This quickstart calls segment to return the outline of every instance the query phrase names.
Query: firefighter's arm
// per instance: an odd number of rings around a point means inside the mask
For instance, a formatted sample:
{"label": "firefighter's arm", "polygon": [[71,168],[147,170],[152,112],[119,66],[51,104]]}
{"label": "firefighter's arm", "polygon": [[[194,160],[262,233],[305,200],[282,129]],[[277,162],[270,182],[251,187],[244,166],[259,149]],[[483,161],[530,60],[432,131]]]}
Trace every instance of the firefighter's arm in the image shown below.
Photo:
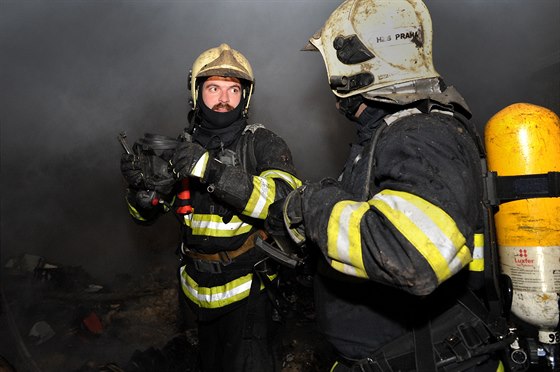
{"label": "firefighter's arm", "polygon": [[[313,240],[320,247],[330,266],[338,271],[354,276],[385,283],[418,295],[428,294],[443,282],[460,271],[472,261],[472,251],[474,247],[474,231],[478,216],[480,174],[475,165],[477,161],[464,154],[470,154],[469,142],[456,134],[453,127],[431,124],[432,131],[409,131],[403,124],[403,138],[394,133],[390,141],[380,142],[376,182],[378,186],[369,200],[358,200],[342,191],[335,185],[327,187],[308,187],[304,190],[302,208],[307,238]],[[413,138],[416,132],[430,138],[430,143],[423,137]]]}
{"label": "firefighter's arm", "polygon": [[[463,268],[471,259],[470,249],[465,245],[465,240],[452,221],[443,211],[422,201],[413,195],[386,190],[376,195],[370,201],[357,201],[334,184],[325,187],[317,184],[306,186],[302,193],[301,205],[306,238],[316,244],[321,250],[328,264],[336,270],[348,275],[384,283],[418,295],[428,294],[442,282]],[[430,216],[435,225],[427,226],[426,213]],[[410,212],[414,209],[419,213],[424,213],[420,217]],[[298,213],[289,208],[286,215]],[[415,204],[413,209],[409,203]]]}
{"label": "firefighter's arm", "polygon": [[[246,170],[239,166],[226,165],[201,150],[194,151],[200,160],[187,162],[192,165],[192,169],[198,169],[197,175],[203,183],[208,185],[208,190],[218,198],[232,207],[240,213],[258,219],[264,219],[267,215],[269,206],[276,200],[284,197],[291,191],[301,185],[301,181],[296,176],[290,152],[286,144],[282,139],[266,129],[260,129],[255,132],[254,146],[250,155],[254,157],[257,175],[249,174]],[[190,143],[190,147],[199,146]]]}
{"label": "firefighter's arm", "polygon": [[253,145],[253,153],[255,164],[256,175],[250,177],[251,186],[246,188],[247,192],[242,199],[239,199],[240,205],[243,205],[241,212],[245,215],[260,219],[265,219],[268,214],[269,206],[276,201],[286,197],[290,192],[299,187],[302,183],[297,177],[290,150],[284,140],[269,130],[262,128],[255,131]]}

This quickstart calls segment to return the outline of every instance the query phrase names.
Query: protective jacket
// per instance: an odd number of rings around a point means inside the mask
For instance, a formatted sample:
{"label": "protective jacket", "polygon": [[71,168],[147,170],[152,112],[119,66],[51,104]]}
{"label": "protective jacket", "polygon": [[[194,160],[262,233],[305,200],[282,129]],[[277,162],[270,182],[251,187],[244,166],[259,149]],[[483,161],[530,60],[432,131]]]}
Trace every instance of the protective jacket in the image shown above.
{"label": "protective jacket", "polygon": [[[226,144],[219,140],[204,141],[194,132],[193,140],[204,146],[214,158],[227,166],[218,174],[209,174],[204,180],[189,178],[190,203],[193,209],[192,213],[179,216],[182,223],[182,242],[180,252],[184,263],[179,272],[182,290],[196,310],[200,320],[209,320],[232,309],[235,305],[248,298],[254,278],[253,266],[264,258],[263,254],[253,248],[254,234],[261,229],[262,221],[266,216],[269,205],[302,184],[297,178],[289,149],[282,139],[261,125],[243,122],[237,135]],[[137,219],[156,218],[133,206],[130,213]],[[233,259],[227,253],[238,250],[243,246],[249,249]],[[218,253],[219,261],[204,260],[205,255]],[[259,281],[259,288],[264,289]]]}
{"label": "protective jacket", "polygon": [[424,328],[456,303],[456,299],[465,291],[468,271],[466,267],[478,256],[477,249],[483,229],[483,211],[481,203],[483,192],[479,153],[466,124],[455,118],[452,109],[442,108],[427,101],[393,109],[370,102],[360,117],[357,141],[352,144],[349,158],[338,181],[323,181],[321,187],[308,193],[303,209],[306,234],[321,250],[326,260],[320,261],[315,287],[318,321],[329,340],[344,358],[355,360],[371,357],[383,346],[409,332]]}

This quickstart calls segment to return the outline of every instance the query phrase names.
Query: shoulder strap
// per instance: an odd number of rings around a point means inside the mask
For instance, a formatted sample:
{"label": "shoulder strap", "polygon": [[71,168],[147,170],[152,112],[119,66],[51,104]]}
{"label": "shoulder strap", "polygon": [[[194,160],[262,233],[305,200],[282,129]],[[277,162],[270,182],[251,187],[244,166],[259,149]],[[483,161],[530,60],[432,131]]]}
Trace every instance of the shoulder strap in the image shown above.
{"label": "shoulder strap", "polygon": [[247,125],[243,131],[242,135],[236,146],[236,152],[239,156],[240,162],[241,167],[247,171],[252,174],[256,173],[257,160],[255,155],[254,146],[254,134],[258,128],[265,128],[264,124],[257,123]]}
{"label": "shoulder strap", "polygon": [[386,116],[382,119],[384,124],[381,124],[379,128],[374,132],[374,136],[372,141],[370,150],[368,154],[368,162],[366,180],[364,188],[362,195],[362,200],[365,201],[369,200],[373,196],[370,193],[370,180],[372,172],[376,165],[375,162],[375,151],[380,137],[382,133],[385,129],[404,117],[406,117],[415,114],[421,113],[421,111],[416,108],[412,108],[410,109],[402,110],[395,113]]}
{"label": "shoulder strap", "polygon": [[498,205],[492,200],[495,192],[492,172],[488,172],[484,143],[472,124],[462,115],[454,112],[454,116],[462,125],[471,136],[478,148],[484,185],[484,199],[482,203],[484,216],[484,245],[485,249],[484,268],[483,272],[484,274],[485,290],[489,312],[489,317],[488,322],[491,328],[496,332],[505,330],[505,317],[511,305],[511,281],[508,276],[501,275],[497,240],[494,219],[495,207]]}

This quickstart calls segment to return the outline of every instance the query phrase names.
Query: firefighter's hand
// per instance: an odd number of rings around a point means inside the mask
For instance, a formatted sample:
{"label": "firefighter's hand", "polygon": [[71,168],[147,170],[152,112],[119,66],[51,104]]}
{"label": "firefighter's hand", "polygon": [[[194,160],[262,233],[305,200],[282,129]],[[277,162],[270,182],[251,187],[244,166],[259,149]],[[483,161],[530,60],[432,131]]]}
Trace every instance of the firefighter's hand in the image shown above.
{"label": "firefighter's hand", "polygon": [[286,198],[278,200],[272,204],[269,208],[267,217],[265,221],[265,229],[273,236],[280,236],[288,234],[293,241],[299,246],[303,245],[306,239],[305,234],[305,230],[303,214],[303,194],[307,186],[303,186],[290,192]]}
{"label": "firefighter's hand", "polygon": [[160,196],[157,192],[139,189],[128,188],[126,194],[126,199],[130,207],[137,209],[141,214],[146,211],[151,210],[159,204]]}
{"label": "firefighter's hand", "polygon": [[156,191],[141,190],[136,193],[135,198],[136,204],[140,207],[144,209],[150,209],[158,205],[161,197]]}
{"label": "firefighter's hand", "polygon": [[125,180],[130,187],[138,189],[144,187],[144,178],[141,165],[137,156],[130,154],[125,153],[121,157],[121,161],[120,166],[121,172]]}
{"label": "firefighter's hand", "polygon": [[285,225],[283,215],[283,211],[285,199],[279,199],[270,205],[268,209],[268,213],[265,222],[265,228],[268,233],[272,236],[282,236],[287,235],[287,231]]}
{"label": "firefighter's hand", "polygon": [[172,170],[176,178],[180,179],[191,176],[201,178],[205,175],[206,170],[210,157],[208,152],[201,146],[192,142],[181,142],[178,146],[170,162]]}
{"label": "firefighter's hand", "polygon": [[284,223],[289,235],[296,244],[300,245],[304,244],[306,239],[305,234],[305,228],[303,214],[303,196],[306,186],[302,186],[292,192],[286,197],[283,205],[282,214]]}

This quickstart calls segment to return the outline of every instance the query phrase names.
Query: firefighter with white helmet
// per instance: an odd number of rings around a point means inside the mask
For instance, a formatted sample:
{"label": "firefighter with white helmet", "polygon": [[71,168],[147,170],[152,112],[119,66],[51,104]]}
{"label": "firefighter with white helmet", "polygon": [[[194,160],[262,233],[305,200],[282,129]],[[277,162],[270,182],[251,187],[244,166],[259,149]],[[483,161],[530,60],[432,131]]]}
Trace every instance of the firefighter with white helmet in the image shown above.
{"label": "firefighter with white helmet", "polygon": [[[302,184],[296,175],[290,150],[282,139],[261,124],[249,124],[247,118],[254,82],[252,67],[243,55],[226,44],[202,52],[193,64],[189,82],[192,98],[192,110],[189,114],[190,126],[175,150],[169,162],[171,171],[176,181],[176,189],[170,195],[158,195],[159,199],[168,203],[138,204],[136,196],[137,188],[130,186],[127,200],[132,217],[141,222],[149,222],[170,209],[178,216],[181,222],[181,235],[179,276],[182,296],[197,316],[201,371],[275,371],[275,363],[272,350],[272,304],[265,289],[276,276],[274,268],[260,250],[254,249],[256,237],[267,238],[262,227],[270,205]],[[125,162],[123,174],[135,186],[141,174],[131,174],[132,164]]]}
{"label": "firefighter with white helmet", "polygon": [[323,26],[309,41],[306,50],[318,50],[323,57],[331,90],[337,98],[337,108],[356,124],[357,134],[345,166],[338,180],[329,179],[304,185],[273,206],[266,223],[271,234],[280,235],[284,227],[293,240],[309,249],[317,246],[322,253],[315,278],[315,291],[318,323],[326,337],[336,350],[338,357],[332,371],[429,371],[458,370],[496,371],[503,367],[493,351],[505,348],[498,333],[487,324],[488,315],[473,291],[475,274],[468,269],[481,270],[484,225],[483,186],[481,159],[484,153],[474,127],[467,119],[472,115],[461,95],[452,86],[447,86],[434,68],[432,60],[432,27],[428,8],[419,0],[346,0],[334,11]]}

